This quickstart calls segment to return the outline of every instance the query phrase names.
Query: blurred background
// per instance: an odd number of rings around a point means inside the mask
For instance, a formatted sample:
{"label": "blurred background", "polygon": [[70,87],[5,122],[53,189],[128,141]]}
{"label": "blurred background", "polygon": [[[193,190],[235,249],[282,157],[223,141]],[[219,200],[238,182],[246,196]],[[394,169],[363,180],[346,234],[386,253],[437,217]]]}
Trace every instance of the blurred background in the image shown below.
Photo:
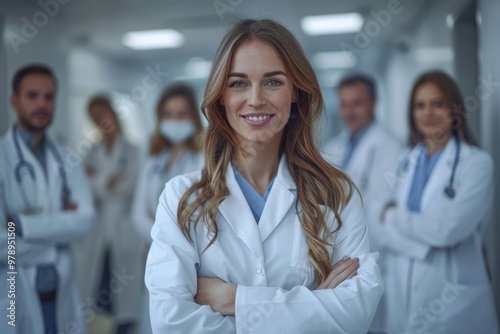
{"label": "blurred background", "polygon": [[[340,77],[351,72],[365,72],[374,76],[378,84],[377,118],[402,141],[408,141],[407,103],[413,80],[426,69],[442,69],[456,78],[466,98],[470,127],[483,148],[493,156],[496,166],[496,206],[487,242],[488,258],[498,309],[500,305],[500,239],[500,179],[498,175],[500,134],[500,44],[498,36],[500,29],[500,0],[354,0],[350,1],[330,0],[303,1],[299,0],[185,0],[181,1],[151,0],[0,0],[0,32],[3,37],[0,47],[0,134],[4,133],[16,118],[9,104],[12,75],[20,67],[31,62],[44,62],[54,69],[59,82],[56,117],[50,131],[52,136],[81,155],[93,142],[92,134],[93,126],[85,110],[89,97],[99,92],[111,96],[127,137],[133,143],[144,148],[154,126],[154,109],[159,95],[170,82],[185,81],[194,86],[201,101],[211,60],[221,38],[233,22],[240,18],[274,18],[288,27],[299,40],[315,69],[323,89],[327,118],[322,124],[319,140],[322,144],[342,130],[335,87]],[[138,45],[130,32],[153,31],[167,34],[162,45],[145,45],[149,37],[140,36]],[[338,31],[323,29],[316,15],[344,14]]]}

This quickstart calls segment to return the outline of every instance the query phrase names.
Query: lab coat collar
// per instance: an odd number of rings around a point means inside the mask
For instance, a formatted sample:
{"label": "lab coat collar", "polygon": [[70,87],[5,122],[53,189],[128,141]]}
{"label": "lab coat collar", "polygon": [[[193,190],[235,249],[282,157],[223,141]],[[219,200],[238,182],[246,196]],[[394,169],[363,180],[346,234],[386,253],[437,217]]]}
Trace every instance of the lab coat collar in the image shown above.
{"label": "lab coat collar", "polygon": [[[427,183],[422,197],[421,208],[426,208],[431,202],[435,194],[439,194],[444,196],[444,188],[449,184],[455,158],[457,147],[455,139],[452,136],[448,141],[443,150],[442,155],[436,165]],[[465,143],[464,141],[459,139],[460,141],[461,149],[459,159],[459,164],[470,152],[470,146]],[[418,144],[411,153],[415,155],[414,161],[417,161],[421,148]],[[412,176],[411,181],[414,180]],[[455,182],[456,184],[456,177]]]}
{"label": "lab coat collar", "polygon": [[226,182],[230,193],[219,206],[219,210],[222,215],[235,234],[241,239],[257,258],[263,259],[263,253],[262,244],[272,232],[282,221],[292,206],[295,202],[295,195],[293,191],[296,187],[288,170],[287,159],[282,155],[278,169],[276,179],[270,192],[260,220],[259,225],[255,220],[250,208],[235,178],[232,164],[229,165],[226,171]]}

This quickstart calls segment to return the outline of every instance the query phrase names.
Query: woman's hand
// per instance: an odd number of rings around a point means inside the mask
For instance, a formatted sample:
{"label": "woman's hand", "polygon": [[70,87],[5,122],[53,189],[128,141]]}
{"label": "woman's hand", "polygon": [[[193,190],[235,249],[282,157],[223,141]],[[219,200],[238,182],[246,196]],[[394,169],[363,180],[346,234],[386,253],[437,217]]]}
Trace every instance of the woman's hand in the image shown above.
{"label": "woman's hand", "polygon": [[357,274],[357,269],[359,269],[359,258],[350,259],[352,258],[344,258],[336,263],[333,267],[332,271],[324,281],[318,286],[316,290],[325,289],[331,289],[335,288],[344,281],[353,277]]}
{"label": "woman's hand", "polygon": [[234,316],[235,312],[235,301],[237,285],[229,283],[217,278],[198,278],[198,289],[195,298],[195,302],[201,305],[209,305],[215,312],[219,312],[225,316],[230,315]]}
{"label": "woman's hand", "polygon": [[389,201],[384,207],[384,208],[381,213],[380,217],[380,221],[382,225],[385,221],[385,217],[388,210],[397,206],[396,202],[394,201]]}

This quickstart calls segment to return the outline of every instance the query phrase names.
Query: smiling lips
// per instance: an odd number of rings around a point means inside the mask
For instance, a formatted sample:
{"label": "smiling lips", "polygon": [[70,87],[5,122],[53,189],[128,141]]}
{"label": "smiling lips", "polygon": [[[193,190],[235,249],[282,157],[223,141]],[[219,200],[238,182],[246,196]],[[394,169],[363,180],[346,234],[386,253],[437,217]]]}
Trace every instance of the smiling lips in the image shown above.
{"label": "smiling lips", "polygon": [[262,125],[267,124],[267,122],[275,115],[269,114],[251,114],[247,115],[243,115],[242,117],[249,123],[253,125]]}

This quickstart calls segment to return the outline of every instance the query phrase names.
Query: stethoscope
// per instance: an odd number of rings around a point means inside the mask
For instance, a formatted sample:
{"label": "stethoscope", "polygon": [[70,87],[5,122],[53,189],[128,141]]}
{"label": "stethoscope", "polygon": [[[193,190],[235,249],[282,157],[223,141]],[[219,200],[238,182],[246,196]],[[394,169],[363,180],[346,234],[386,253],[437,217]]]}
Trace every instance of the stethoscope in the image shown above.
{"label": "stethoscope", "polygon": [[[459,139],[457,135],[454,135],[454,138],[456,146],[455,156],[452,168],[452,172],[448,183],[444,190],[444,194],[449,198],[452,199],[456,196],[456,191],[454,185],[454,180],[459,160],[461,149],[461,144]],[[409,156],[402,161],[402,162],[398,168],[397,174],[398,178],[397,177],[398,181],[401,179],[402,175],[408,171],[410,160]]]}
{"label": "stethoscope", "polygon": [[[15,178],[21,190],[21,194],[27,207],[27,212],[34,213],[41,211],[41,208],[37,208],[36,205],[30,206],[24,187],[22,185],[22,176],[24,170],[26,170],[32,181],[35,188],[35,193],[38,197],[38,188],[36,180],[35,170],[32,164],[25,160],[19,142],[17,125],[14,125],[13,132],[13,138],[17,155],[19,160],[14,169]],[[66,173],[61,156],[53,144],[47,138],[46,142],[47,146],[55,158],[59,166],[58,169],[61,179],[62,189],[62,197],[61,199],[63,208],[68,206],[71,202],[71,192],[68,185]]]}

